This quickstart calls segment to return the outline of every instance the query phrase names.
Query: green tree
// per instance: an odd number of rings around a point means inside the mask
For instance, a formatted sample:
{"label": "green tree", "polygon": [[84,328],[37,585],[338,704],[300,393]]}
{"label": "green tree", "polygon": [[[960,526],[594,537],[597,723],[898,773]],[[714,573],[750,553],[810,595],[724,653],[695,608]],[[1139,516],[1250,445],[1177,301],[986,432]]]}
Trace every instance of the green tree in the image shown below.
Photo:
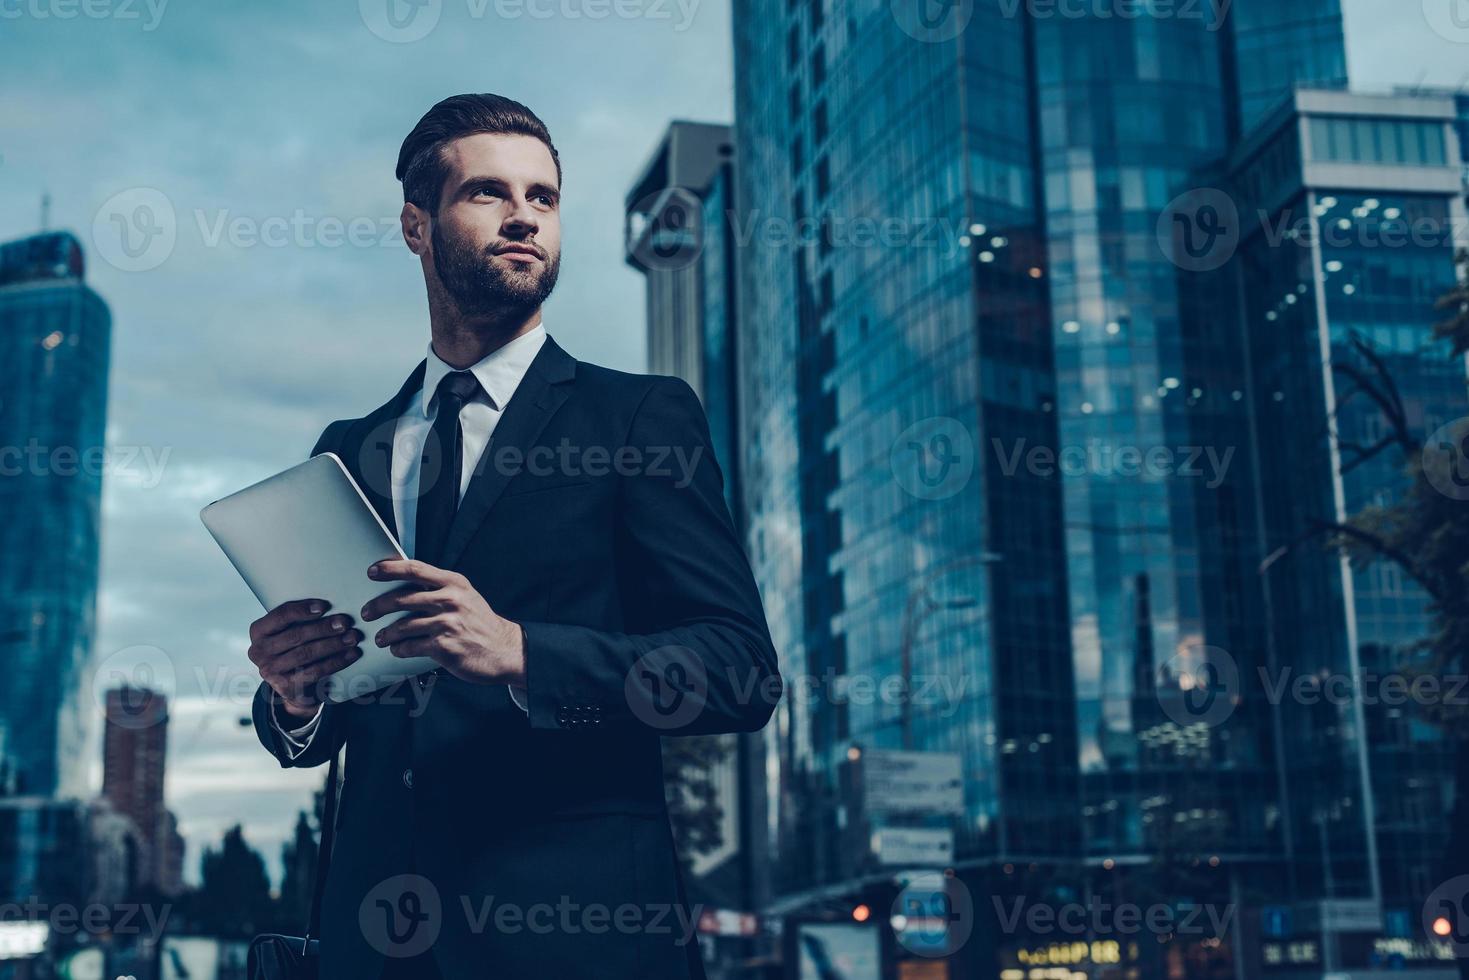
{"label": "green tree", "polygon": [[714,777],[718,767],[731,755],[730,736],[699,736],[694,737],[664,738],[662,748],[666,796],[677,852],[686,869],[692,858],[713,852],[724,844],[721,824],[723,815]]}
{"label": "green tree", "polygon": [[277,916],[264,860],[245,840],[241,825],[235,825],[224,836],[219,848],[206,848],[201,859],[201,885],[194,897],[194,918],[198,928],[210,935],[225,938],[247,939],[260,932],[275,929]]}
{"label": "green tree", "polygon": [[279,899],[279,919],[288,930],[298,931],[304,929],[308,920],[319,842],[315,826],[305,811],[299,811],[293,838],[284,844],[282,850],[283,876]]}

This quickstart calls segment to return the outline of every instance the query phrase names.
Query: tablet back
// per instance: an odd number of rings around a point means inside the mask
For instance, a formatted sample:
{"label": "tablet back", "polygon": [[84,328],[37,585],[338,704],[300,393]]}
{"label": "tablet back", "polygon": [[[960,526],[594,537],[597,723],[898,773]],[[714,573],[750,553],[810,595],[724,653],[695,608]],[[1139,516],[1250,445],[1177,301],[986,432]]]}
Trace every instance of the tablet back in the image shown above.
{"label": "tablet back", "polygon": [[434,669],[438,665],[429,658],[400,659],[373,644],[370,636],[406,613],[394,613],[364,625],[359,621],[362,605],[378,595],[402,587],[402,582],[377,582],[367,577],[367,567],[379,559],[407,557],[335,454],[325,453],[205,506],[200,518],[258,600],[268,611],[286,601],[315,597],[329,601],[328,613],[348,613],[366,637],[361,645],[365,656],[331,677],[323,687],[326,698],[338,702],[369,694],[398,680]]}

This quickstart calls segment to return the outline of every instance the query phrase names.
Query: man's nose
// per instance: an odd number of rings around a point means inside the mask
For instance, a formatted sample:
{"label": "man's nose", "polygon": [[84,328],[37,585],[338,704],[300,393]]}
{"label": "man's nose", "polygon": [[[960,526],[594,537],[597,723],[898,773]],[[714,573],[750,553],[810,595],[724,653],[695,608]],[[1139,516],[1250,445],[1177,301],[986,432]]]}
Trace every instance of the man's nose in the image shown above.
{"label": "man's nose", "polygon": [[538,229],[539,225],[535,210],[526,199],[517,202],[512,210],[506,218],[504,223],[507,230],[527,231],[532,233]]}

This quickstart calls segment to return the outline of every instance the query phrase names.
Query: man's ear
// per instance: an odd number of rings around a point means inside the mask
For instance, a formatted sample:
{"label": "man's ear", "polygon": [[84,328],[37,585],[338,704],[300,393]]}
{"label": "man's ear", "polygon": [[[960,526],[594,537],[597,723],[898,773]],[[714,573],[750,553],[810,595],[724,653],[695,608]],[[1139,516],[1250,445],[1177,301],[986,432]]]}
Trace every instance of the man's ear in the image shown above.
{"label": "man's ear", "polygon": [[403,238],[409,249],[416,255],[422,256],[428,251],[431,234],[430,218],[426,211],[410,203],[405,203],[400,215]]}

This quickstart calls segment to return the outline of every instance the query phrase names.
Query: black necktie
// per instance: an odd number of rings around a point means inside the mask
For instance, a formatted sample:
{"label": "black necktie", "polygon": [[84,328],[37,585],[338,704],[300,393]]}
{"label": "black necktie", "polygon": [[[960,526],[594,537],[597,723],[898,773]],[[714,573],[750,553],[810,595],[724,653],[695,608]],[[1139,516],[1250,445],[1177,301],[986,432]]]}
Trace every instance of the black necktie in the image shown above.
{"label": "black necktie", "polygon": [[415,531],[414,558],[438,566],[457,505],[462,474],[462,440],[459,422],[460,409],[482,389],[474,375],[466,370],[446,374],[440,381],[437,390],[437,413],[422,451]]}

